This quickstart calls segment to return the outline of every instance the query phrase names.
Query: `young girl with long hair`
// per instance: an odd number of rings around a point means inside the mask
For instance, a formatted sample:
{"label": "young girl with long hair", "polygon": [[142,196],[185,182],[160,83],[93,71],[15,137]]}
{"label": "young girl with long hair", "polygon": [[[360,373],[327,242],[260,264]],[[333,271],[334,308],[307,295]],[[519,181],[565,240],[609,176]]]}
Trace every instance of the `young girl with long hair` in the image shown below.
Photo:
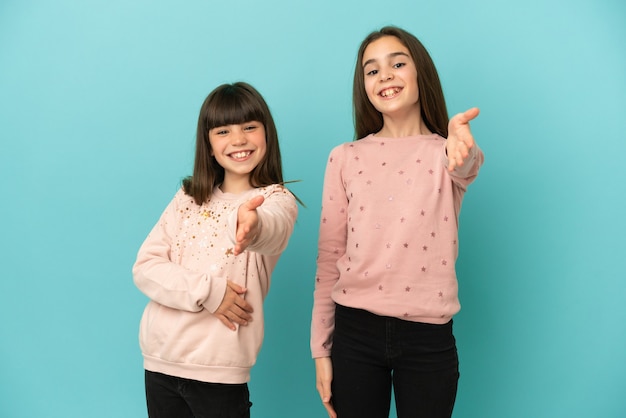
{"label": "young girl with long hair", "polygon": [[356,141],[339,145],[330,152],[324,181],[311,337],[311,351],[316,363],[317,388],[330,417],[349,418],[388,418],[393,387],[398,417],[450,417],[454,406],[459,375],[456,345],[452,330],[452,317],[460,310],[455,264],[458,253],[458,221],[462,198],[469,184],[476,178],[484,158],[469,129],[469,122],[479,114],[476,107],[449,119],[440,80],[428,52],[414,35],[395,27],[386,27],[368,35],[359,48],[354,77],[353,96]]}
{"label": "young girl with long hair", "polygon": [[144,360],[147,407],[150,418],[172,417],[242,418],[251,416],[247,382],[264,338],[263,301],[269,290],[271,274],[291,235],[297,215],[296,199],[284,186],[277,131],[270,111],[261,95],[249,84],[238,82],[219,86],[204,100],[198,121],[194,170],[171,201],[139,250],[133,272],[135,284],[149,299],[140,324],[140,344]]}

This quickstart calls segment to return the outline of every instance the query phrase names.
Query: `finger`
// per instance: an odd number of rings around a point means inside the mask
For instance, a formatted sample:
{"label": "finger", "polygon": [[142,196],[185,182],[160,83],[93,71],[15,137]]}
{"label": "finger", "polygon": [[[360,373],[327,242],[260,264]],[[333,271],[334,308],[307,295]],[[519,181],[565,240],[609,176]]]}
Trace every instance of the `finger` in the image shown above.
{"label": "finger", "polygon": [[451,172],[453,171],[456,165],[456,157],[455,159],[456,153],[456,147],[450,145],[450,138],[448,141],[448,145],[446,151],[447,151],[448,163],[448,171]]}
{"label": "finger", "polygon": [[253,311],[252,305],[247,302],[244,298],[239,296],[247,292],[247,288],[241,286],[237,284],[227,280],[227,288],[237,293],[234,295],[232,297],[231,305],[235,305],[248,312],[252,313]]}
{"label": "finger", "polygon": [[228,311],[225,316],[233,323],[243,326],[247,325],[250,321],[245,319],[244,317],[232,311]]}
{"label": "finger", "polygon": [[459,155],[464,159],[468,156],[469,148],[470,148],[467,143],[461,140],[458,140],[456,148],[458,156]]}
{"label": "finger", "polygon": [[329,418],[337,418],[337,415],[331,403],[329,402],[324,402],[323,404],[329,416]]}
{"label": "finger", "polygon": [[226,319],[232,323],[242,325],[247,325],[248,322],[251,322],[251,316],[245,312],[235,305],[228,306],[218,313],[223,315]]}
{"label": "finger", "polygon": [[464,164],[464,160],[467,155],[467,153],[460,149],[457,149],[457,153],[455,155],[455,166],[458,167],[463,165]]}
{"label": "finger", "polygon": [[253,308],[251,304],[249,304],[246,300],[242,298],[238,298],[236,302],[236,304],[239,308],[247,313],[251,313],[253,312]]}
{"label": "finger", "polygon": [[465,147],[467,150],[468,152],[474,145],[474,139],[472,135],[470,134],[466,135],[464,135],[463,138],[462,142]]}
{"label": "finger", "polygon": [[453,156],[449,156],[449,160],[448,169],[449,172],[453,172],[454,170],[457,166],[457,162],[455,157]]}
{"label": "finger", "polygon": [[469,150],[474,144],[474,138],[469,126],[470,125],[466,125],[459,128],[454,132],[454,136],[459,142],[464,144]]}
{"label": "finger", "polygon": [[235,239],[237,243],[241,243],[249,232],[250,230],[250,225],[244,222],[242,222],[238,225]]}
{"label": "finger", "polygon": [[216,310],[216,314],[220,314],[228,316],[229,319],[234,321],[240,318],[247,321],[251,321],[252,317],[251,315],[253,312],[252,306],[246,302],[241,302],[242,307],[235,300],[230,300],[224,303]]}
{"label": "finger", "polygon": [[465,124],[474,119],[479,115],[480,111],[477,107],[473,107],[458,115],[456,116],[459,116],[459,122],[463,123]]}
{"label": "finger", "polygon": [[233,299],[228,301],[224,306],[220,308],[219,313],[225,313],[228,311],[232,312],[240,317],[244,317],[249,320],[251,319],[250,314],[254,312],[252,305],[250,304],[244,299],[236,295]]}
{"label": "finger", "polygon": [[242,251],[250,245],[257,233],[253,233],[249,231],[246,232],[243,232],[238,234],[236,238],[236,243],[234,244],[240,248],[238,249]]}
{"label": "finger", "polygon": [[250,312],[237,305],[232,305],[232,307],[228,310],[231,314],[230,319],[231,317],[231,321],[236,319],[237,321],[238,322],[242,320],[247,322],[251,320],[252,318]]}
{"label": "finger", "polygon": [[235,243],[245,247],[250,245],[254,241],[258,235],[259,231],[258,224],[258,219],[253,220],[248,223],[242,223],[238,228],[236,235]]}
{"label": "finger", "polygon": [[250,231],[244,234],[242,233],[237,235],[235,246],[233,251],[235,256],[236,256],[244,252],[255,240],[257,236],[256,228],[254,231]]}

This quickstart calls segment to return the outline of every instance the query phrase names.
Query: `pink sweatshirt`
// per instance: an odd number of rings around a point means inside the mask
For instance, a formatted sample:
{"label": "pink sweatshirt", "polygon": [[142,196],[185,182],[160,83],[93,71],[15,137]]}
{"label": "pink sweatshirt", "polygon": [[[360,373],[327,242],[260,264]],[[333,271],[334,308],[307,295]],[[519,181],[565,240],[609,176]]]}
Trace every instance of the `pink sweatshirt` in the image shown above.
{"label": "pink sweatshirt", "polygon": [[[297,216],[297,206],[293,195],[280,185],[274,185],[238,194],[227,194],[216,188],[209,202],[199,206],[181,190],[177,193],[141,247],[133,271],[135,285],[150,299],[146,307],[141,321],[139,338],[146,370],[207,382],[222,383],[243,383],[248,381],[251,367],[255,362],[262,343],[264,330],[263,301],[269,290],[271,274],[282,252],[286,247]],[[230,330],[213,314],[223,300],[228,279],[248,289],[245,297],[254,309],[252,321],[234,331]],[[264,203],[257,209],[261,229],[256,242],[235,258],[233,252],[238,206],[260,193],[265,197]]]}
{"label": "pink sweatshirt", "polygon": [[318,258],[311,333],[311,349],[313,358],[330,356],[334,326],[335,303],[350,307],[364,309],[378,315],[395,317],[411,321],[439,324],[448,322],[460,309],[455,268],[458,251],[458,218],[464,193],[468,185],[474,180],[483,161],[483,154],[477,146],[473,147],[464,165],[448,173],[444,138],[434,134],[401,138],[386,138],[371,136],[338,146],[331,151],[325,174],[318,248]]}

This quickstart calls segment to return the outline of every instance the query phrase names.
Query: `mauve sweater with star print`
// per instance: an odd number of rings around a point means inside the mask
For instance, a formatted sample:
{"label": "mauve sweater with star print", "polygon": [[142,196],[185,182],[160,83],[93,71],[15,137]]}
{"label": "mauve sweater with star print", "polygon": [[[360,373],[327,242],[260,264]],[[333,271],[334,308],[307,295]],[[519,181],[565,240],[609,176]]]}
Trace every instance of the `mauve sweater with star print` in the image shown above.
{"label": "mauve sweater with star print", "polygon": [[[273,185],[235,194],[223,192],[215,187],[209,202],[199,206],[181,188],[167,207],[139,250],[133,272],[135,285],[150,299],[144,311],[140,327],[139,339],[146,370],[206,382],[235,384],[247,382],[261,346],[264,332],[263,301],[269,290],[272,272],[291,235],[297,215],[297,206],[294,196],[281,185]],[[248,289],[244,297],[253,307],[252,321],[234,331],[227,328],[214,314],[225,296],[227,279]],[[238,256],[233,255],[238,207],[256,195],[263,195],[266,201],[257,209],[260,231],[254,243]]]}
{"label": "mauve sweater with star print", "polygon": [[335,304],[367,310],[375,314],[419,322],[438,324],[447,323],[460,309],[455,263],[458,253],[458,220],[462,199],[467,187],[476,178],[484,155],[477,145],[473,147],[463,166],[457,167],[451,174],[447,169],[448,161],[445,151],[445,139],[434,134],[399,138],[386,138],[370,135],[360,140],[340,145],[331,151],[325,174],[319,235],[317,268],[311,329],[311,351],[314,358],[329,356],[332,348]]}

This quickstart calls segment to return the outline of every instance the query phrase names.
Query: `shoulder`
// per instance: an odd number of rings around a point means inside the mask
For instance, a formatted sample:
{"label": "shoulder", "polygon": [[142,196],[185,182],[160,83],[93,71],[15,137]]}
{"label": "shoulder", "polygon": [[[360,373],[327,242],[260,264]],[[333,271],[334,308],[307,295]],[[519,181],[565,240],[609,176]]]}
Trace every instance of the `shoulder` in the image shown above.
{"label": "shoulder", "polygon": [[175,194],[171,200],[166,210],[173,213],[177,213],[183,211],[188,211],[194,208],[198,207],[193,198],[185,193],[183,188],[181,187]]}
{"label": "shoulder", "polygon": [[194,200],[190,195],[186,194],[183,187],[180,187],[174,196],[172,200],[175,202],[179,204],[193,204],[194,206],[198,206],[197,205]]}
{"label": "shoulder", "polygon": [[262,194],[266,200],[266,201],[274,203],[287,209],[291,211],[293,210],[297,211],[297,205],[295,196],[284,185],[278,184],[274,184],[262,187],[256,189],[256,194]]}
{"label": "shoulder", "polygon": [[356,152],[359,152],[368,146],[370,143],[369,137],[368,137],[355,141],[345,142],[333,147],[329,154],[328,163],[334,162],[338,160],[340,161],[348,158]]}
{"label": "shoulder", "polygon": [[431,137],[432,137],[433,140],[441,142],[445,142],[447,139],[443,137],[436,133],[433,133]]}
{"label": "shoulder", "polygon": [[261,187],[256,189],[256,194],[260,194],[267,198],[271,197],[274,198],[281,198],[289,200],[295,200],[294,196],[288,189],[288,188],[281,184],[273,184],[267,186]]}
{"label": "shoulder", "polygon": [[447,139],[435,133],[429,136],[427,136],[423,142],[426,146],[429,146],[435,150],[439,151],[445,154],[445,145],[447,141]]}

